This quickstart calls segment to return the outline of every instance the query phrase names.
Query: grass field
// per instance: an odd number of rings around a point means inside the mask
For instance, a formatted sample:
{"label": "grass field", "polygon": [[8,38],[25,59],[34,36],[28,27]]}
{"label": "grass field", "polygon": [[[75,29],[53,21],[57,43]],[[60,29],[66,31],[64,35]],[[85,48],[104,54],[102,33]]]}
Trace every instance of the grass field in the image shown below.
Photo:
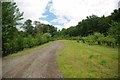
{"label": "grass field", "polygon": [[62,48],[57,58],[57,63],[58,67],[60,70],[60,71],[64,78],[111,78],[118,77],[118,49],[116,48],[111,48],[106,46],[92,45],[83,44],[82,42],[78,43],[75,41],[64,40],[64,45],[65,43],[63,50]]}

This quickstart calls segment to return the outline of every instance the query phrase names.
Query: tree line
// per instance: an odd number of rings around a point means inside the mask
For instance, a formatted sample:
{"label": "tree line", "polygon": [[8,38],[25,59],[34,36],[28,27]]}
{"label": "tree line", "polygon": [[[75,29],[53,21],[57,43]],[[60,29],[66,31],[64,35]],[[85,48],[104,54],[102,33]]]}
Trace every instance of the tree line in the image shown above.
{"label": "tree line", "polygon": [[95,15],[89,16],[88,16],[77,24],[76,26],[72,26],[66,29],[64,28],[60,31],[59,29],[57,32],[57,28],[52,25],[46,24],[44,24],[38,21],[33,21],[29,19],[24,22],[21,26],[21,27],[23,30],[21,31],[16,28],[16,26],[20,24],[19,21],[23,19],[23,15],[24,13],[20,11],[16,4],[17,3],[6,2],[2,2],[2,46],[3,56],[9,55],[10,54],[15,53],[26,48],[29,48],[40,45],[53,40],[62,39],[77,40],[77,42],[81,41],[84,43],[93,44],[106,45],[114,47],[118,45],[120,42],[120,9],[117,9],[108,16],[106,18],[105,16],[99,17]]}
{"label": "tree line", "polygon": [[[23,19],[23,13],[21,13],[19,9],[16,4],[17,3],[6,2],[2,2],[2,46],[3,56],[9,55],[10,54],[15,53],[26,48],[30,48],[35,46],[40,45],[47,42],[51,41],[53,39],[50,37],[53,37],[57,31],[57,28],[51,25],[47,24],[43,24],[38,21],[34,21],[34,23],[33,21],[29,19],[24,22],[21,27],[24,30],[20,31],[15,27],[17,26],[21,23],[18,22]],[[34,24],[36,26],[33,26],[32,21]]]}
{"label": "tree line", "polygon": [[112,14],[106,17],[104,15],[101,17],[95,16],[97,15],[88,16],[77,24],[76,26],[72,26],[66,29],[64,28],[60,31],[58,31],[57,35],[60,37],[57,39],[63,39],[61,38],[67,39],[80,40],[84,42],[84,43],[87,42],[88,44],[92,44],[90,43],[94,44],[96,43],[110,46],[113,45],[114,45],[118,46],[120,42],[120,8],[118,9],[116,9],[111,13]]}

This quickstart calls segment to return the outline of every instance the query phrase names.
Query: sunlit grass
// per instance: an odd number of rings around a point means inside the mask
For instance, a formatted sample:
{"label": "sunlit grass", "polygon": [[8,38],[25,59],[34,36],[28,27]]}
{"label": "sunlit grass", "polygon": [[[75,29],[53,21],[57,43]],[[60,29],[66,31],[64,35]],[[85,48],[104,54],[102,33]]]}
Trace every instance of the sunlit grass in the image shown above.
{"label": "sunlit grass", "polygon": [[80,42],[80,43],[75,42],[77,41],[69,41],[65,40],[63,41],[65,45],[64,46],[64,47],[60,52],[57,58],[57,64],[60,70],[60,71],[64,78],[102,78],[100,77],[105,78],[109,78],[118,77],[118,50],[117,48],[105,47],[107,46],[92,45],[84,44]]}
{"label": "sunlit grass", "polygon": [[8,58],[12,58],[17,56],[21,56],[32,52],[40,49],[53,43],[53,41],[46,43],[39,46],[38,46],[31,48],[24,49],[23,51],[20,51],[16,53],[8,55],[8,56],[3,57],[4,59]]}

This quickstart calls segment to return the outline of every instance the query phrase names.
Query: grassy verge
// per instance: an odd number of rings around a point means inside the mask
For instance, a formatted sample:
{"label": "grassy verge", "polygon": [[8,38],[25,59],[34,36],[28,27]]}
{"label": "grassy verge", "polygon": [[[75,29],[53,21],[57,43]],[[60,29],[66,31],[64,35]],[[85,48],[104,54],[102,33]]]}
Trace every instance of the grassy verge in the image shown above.
{"label": "grassy verge", "polygon": [[117,48],[113,48],[102,46],[94,45],[90,45],[84,44],[80,42],[80,43],[75,42],[77,41],[64,41],[66,40],[63,41],[65,45],[64,44],[64,48],[60,51],[60,53],[57,58],[57,64],[64,78],[109,78],[118,77],[118,50]]}
{"label": "grassy verge", "polygon": [[11,58],[18,56],[21,56],[29,53],[42,48],[49,45],[53,43],[54,42],[50,42],[46,43],[42,45],[31,48],[24,49],[23,51],[20,51],[16,53],[8,55],[8,56],[3,57],[4,59]]}

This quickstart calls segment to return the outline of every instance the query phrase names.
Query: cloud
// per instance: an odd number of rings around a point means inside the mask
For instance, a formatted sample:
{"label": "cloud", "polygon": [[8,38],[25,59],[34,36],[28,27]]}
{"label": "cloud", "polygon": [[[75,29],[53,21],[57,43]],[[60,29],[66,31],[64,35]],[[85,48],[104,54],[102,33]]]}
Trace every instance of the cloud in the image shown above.
{"label": "cloud", "polygon": [[[65,21],[64,26],[64,27],[68,27],[77,25],[77,23],[83,19],[85,19],[87,15],[88,16],[89,16],[93,14],[100,16],[104,15],[106,16],[110,15],[110,14],[116,7],[116,0],[52,0],[53,4],[51,8],[51,12],[55,14],[56,15],[69,17],[70,19],[70,20],[67,24]],[[55,20],[57,20],[56,18]],[[59,17],[58,18],[59,20]]]}
{"label": "cloud", "polygon": [[111,14],[111,11],[112,13],[114,9],[118,8],[118,1],[120,0],[27,0],[21,1],[23,0],[19,1],[21,0],[15,0],[20,8],[20,10],[24,12],[24,15],[25,19],[32,19],[33,21],[36,20],[38,21],[39,20],[44,23],[51,24],[59,28],[59,29],[64,28],[68,28],[68,27],[77,25],[80,20],[81,22],[81,20],[86,18],[86,16],[89,16],[93,14],[95,15],[102,16],[104,15],[107,16]]}
{"label": "cloud", "polygon": [[38,20],[42,23],[52,25],[51,23],[45,20]]}
{"label": "cloud", "polygon": [[63,27],[64,29],[64,26],[58,25],[53,25],[58,28],[56,29],[58,30],[62,30]]}
{"label": "cloud", "polygon": [[[100,16],[104,14],[105,15],[107,15],[111,13],[115,7],[115,3],[114,0],[51,0],[53,1],[53,5],[52,9],[53,8],[51,11],[55,13],[57,14],[55,15],[64,15],[77,18],[78,17],[82,18],[87,16],[88,15],[96,14],[96,15]],[[105,14],[106,13],[108,14]]]}
{"label": "cloud", "polygon": [[57,17],[57,18],[51,21],[51,22],[55,23],[62,24],[68,23],[68,20],[63,17]]}
{"label": "cloud", "polygon": [[24,12],[24,16],[22,16],[26,19],[24,20],[28,19],[32,19],[33,21],[38,20],[39,20],[40,17],[46,17],[41,14],[44,13],[46,5],[47,5],[49,0],[14,0],[17,4],[21,12]]}

